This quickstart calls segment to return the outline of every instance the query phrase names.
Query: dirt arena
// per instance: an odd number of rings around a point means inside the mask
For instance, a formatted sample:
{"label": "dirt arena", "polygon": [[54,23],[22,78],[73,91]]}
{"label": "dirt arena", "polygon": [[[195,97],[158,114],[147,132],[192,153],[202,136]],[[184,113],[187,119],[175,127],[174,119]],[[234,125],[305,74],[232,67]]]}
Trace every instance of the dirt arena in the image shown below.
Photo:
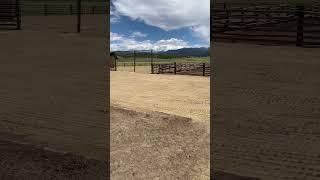
{"label": "dirt arena", "polygon": [[119,71],[111,71],[110,80],[111,78],[110,86],[111,92],[111,102],[116,105],[127,108],[142,111],[158,111],[166,113],[190,118],[194,121],[208,123],[210,118],[210,77],[179,75],[149,74]]}
{"label": "dirt arena", "polygon": [[319,121],[320,117],[320,49],[279,46],[270,46],[216,43],[213,47],[214,69],[217,78],[213,82],[214,93],[213,100],[216,115],[213,124],[213,162],[215,171],[222,171],[243,176],[256,177],[263,180],[278,179],[304,179],[313,180],[320,178],[320,135],[319,137],[320,127]]}
{"label": "dirt arena", "polygon": [[[106,107],[106,76],[105,71],[106,55],[105,26],[106,16],[90,16],[84,18],[84,22],[91,22],[93,26],[84,24],[84,30],[87,26],[92,27],[79,34],[74,33],[76,29],[71,26],[70,16],[54,16],[40,17],[23,17],[23,31],[12,31],[0,30],[1,43],[0,62],[0,80],[2,84],[0,90],[0,128],[1,142],[8,142],[5,147],[1,145],[0,179],[52,179],[56,177],[68,179],[78,179],[81,168],[91,171],[86,179],[106,178],[106,161],[108,150],[108,131],[105,111]],[[95,159],[93,163],[87,162],[86,158]],[[40,155],[42,150],[48,157]],[[74,155],[60,155],[66,152]],[[69,171],[76,174],[65,175]],[[102,25],[95,28],[94,23]],[[18,152],[16,156],[10,152]],[[37,145],[36,150],[31,146]],[[39,169],[35,174],[34,169]],[[20,166],[25,170],[19,170]],[[8,144],[13,141],[17,143]],[[61,152],[57,154],[52,151]],[[29,160],[26,156],[31,156]],[[30,144],[25,146],[21,144]]]}
{"label": "dirt arena", "polygon": [[164,179],[172,178],[175,179],[209,179],[210,175],[210,156],[209,117],[210,105],[209,101],[210,95],[209,78],[200,76],[166,75],[139,73],[120,71],[112,71],[110,76],[111,102],[115,108],[111,108],[111,177],[117,179],[149,179],[153,178]]}

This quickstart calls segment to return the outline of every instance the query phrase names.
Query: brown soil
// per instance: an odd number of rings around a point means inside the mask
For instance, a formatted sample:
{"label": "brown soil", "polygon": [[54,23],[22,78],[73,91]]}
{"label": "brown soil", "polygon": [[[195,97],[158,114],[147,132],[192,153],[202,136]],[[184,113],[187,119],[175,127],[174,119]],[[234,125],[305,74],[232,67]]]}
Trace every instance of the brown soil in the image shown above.
{"label": "brown soil", "polygon": [[214,95],[213,99],[216,115],[213,122],[213,156],[214,170],[227,172],[245,176],[257,177],[261,179],[320,179],[320,169],[318,165],[320,161],[319,151],[320,147],[320,126],[319,122],[320,116],[320,70],[320,50],[281,46],[265,46],[242,44],[231,44],[215,43],[212,54],[213,54],[215,67],[214,71],[218,78],[213,81]]}
{"label": "brown soil", "polygon": [[201,123],[194,123],[191,119],[157,112],[147,113],[136,112],[131,110],[125,110],[121,108],[111,108],[111,178],[116,180],[119,179],[194,179],[198,180],[203,179],[209,179],[210,174],[209,151],[209,134],[208,127]]}
{"label": "brown soil", "polygon": [[[27,142],[33,144],[39,144],[60,150],[71,152],[77,152],[83,155],[98,159],[106,159],[106,150],[107,127],[106,116],[103,112],[105,109],[105,76],[104,72],[105,58],[104,59],[105,49],[104,44],[100,38],[87,38],[79,36],[73,36],[67,37],[60,33],[44,31],[42,32],[24,30],[22,31],[13,31],[4,36],[0,35],[1,41],[0,48],[4,50],[1,53],[0,81],[2,82],[2,88],[0,88],[0,132],[8,133],[4,139],[15,139],[21,142]],[[90,45],[90,52],[87,50]],[[96,69],[101,69],[100,73]]]}
{"label": "brown soil", "polygon": [[92,179],[99,180],[106,180],[108,176],[106,169],[108,167],[107,162],[88,159],[82,156],[69,154],[50,151],[48,150],[30,145],[14,143],[14,142],[0,140],[0,180],[20,180],[27,179],[38,180],[42,179],[51,180],[88,180]]}
{"label": "brown soil", "polygon": [[118,71],[112,71],[110,79],[111,79],[110,85],[111,93],[111,102],[113,103],[129,109],[133,109],[144,112],[153,111],[157,111],[180,116],[192,118],[191,120],[205,123],[209,123],[210,114],[210,81],[209,77],[196,76],[180,75],[148,74],[128,72]]}

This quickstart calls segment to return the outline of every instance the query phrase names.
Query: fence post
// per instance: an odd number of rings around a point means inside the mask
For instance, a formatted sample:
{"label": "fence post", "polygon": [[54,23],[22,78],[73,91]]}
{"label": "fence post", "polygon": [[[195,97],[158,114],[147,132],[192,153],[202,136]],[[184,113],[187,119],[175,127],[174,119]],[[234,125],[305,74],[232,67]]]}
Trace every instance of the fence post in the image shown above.
{"label": "fence post", "polygon": [[300,5],[299,4],[296,8],[297,22],[297,33],[296,42],[296,46],[303,46],[303,41],[304,37],[303,33],[304,29],[304,6]]}
{"label": "fence post", "polygon": [[77,32],[80,33],[81,29],[81,0],[77,0]]}
{"label": "fence post", "polygon": [[48,11],[47,4],[44,4],[44,15],[47,16],[48,15]]}
{"label": "fence post", "polygon": [[136,65],[136,51],[134,51],[134,73],[135,71],[136,66],[135,68]]}
{"label": "fence post", "polygon": [[245,25],[244,24],[244,8],[241,8],[241,26]]}
{"label": "fence post", "polygon": [[151,50],[151,73],[154,74],[153,60],[153,50]]}
{"label": "fence post", "polygon": [[73,5],[71,4],[69,5],[70,15],[73,15]]}
{"label": "fence post", "polygon": [[92,7],[92,12],[90,13],[94,14],[95,12],[95,6]]}
{"label": "fence post", "polygon": [[21,28],[21,11],[20,0],[16,0],[16,4],[17,18],[17,29],[20,30]]}
{"label": "fence post", "polygon": [[203,76],[205,76],[205,67],[206,69],[205,63],[203,63]]}
{"label": "fence post", "polygon": [[224,29],[227,30],[229,26],[230,18],[230,12],[227,8],[226,11],[226,15],[227,15],[225,24],[224,25]]}
{"label": "fence post", "polygon": [[177,71],[175,70],[177,70],[176,66],[177,68],[176,63],[175,61],[174,63],[174,73],[175,75]]}

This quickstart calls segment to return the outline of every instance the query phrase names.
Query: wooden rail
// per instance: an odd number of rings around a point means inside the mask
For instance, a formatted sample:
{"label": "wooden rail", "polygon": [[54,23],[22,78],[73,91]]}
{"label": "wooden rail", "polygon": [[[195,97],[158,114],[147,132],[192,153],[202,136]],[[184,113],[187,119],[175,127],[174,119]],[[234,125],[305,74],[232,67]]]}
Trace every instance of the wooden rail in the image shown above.
{"label": "wooden rail", "polygon": [[157,64],[152,64],[152,72],[156,74],[174,74],[191,75],[206,76],[210,76],[210,64],[204,63],[179,63],[173,62],[175,63]]}
{"label": "wooden rail", "polygon": [[[73,3],[30,3],[26,4],[22,4],[21,11],[23,15],[42,15],[46,16],[51,15],[73,15],[77,13],[77,4]],[[82,3],[81,12],[82,15],[99,14],[106,14],[107,10],[106,3]]]}
{"label": "wooden rail", "polygon": [[1,0],[0,3],[0,29],[21,29],[21,24],[20,5],[20,1],[18,0]]}

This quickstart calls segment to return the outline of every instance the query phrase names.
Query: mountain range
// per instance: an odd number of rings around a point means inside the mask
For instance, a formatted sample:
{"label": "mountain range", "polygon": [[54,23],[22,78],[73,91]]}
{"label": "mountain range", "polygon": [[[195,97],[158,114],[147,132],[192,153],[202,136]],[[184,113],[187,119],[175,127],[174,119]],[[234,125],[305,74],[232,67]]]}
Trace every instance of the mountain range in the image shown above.
{"label": "mountain range", "polygon": [[[174,50],[162,51],[154,52],[154,54],[172,55],[181,56],[187,56],[202,57],[209,56],[209,48],[203,47],[199,48],[183,48]],[[114,51],[118,54],[132,54],[132,51]],[[138,53],[150,53],[150,50],[146,50],[144,51],[138,51]]]}

